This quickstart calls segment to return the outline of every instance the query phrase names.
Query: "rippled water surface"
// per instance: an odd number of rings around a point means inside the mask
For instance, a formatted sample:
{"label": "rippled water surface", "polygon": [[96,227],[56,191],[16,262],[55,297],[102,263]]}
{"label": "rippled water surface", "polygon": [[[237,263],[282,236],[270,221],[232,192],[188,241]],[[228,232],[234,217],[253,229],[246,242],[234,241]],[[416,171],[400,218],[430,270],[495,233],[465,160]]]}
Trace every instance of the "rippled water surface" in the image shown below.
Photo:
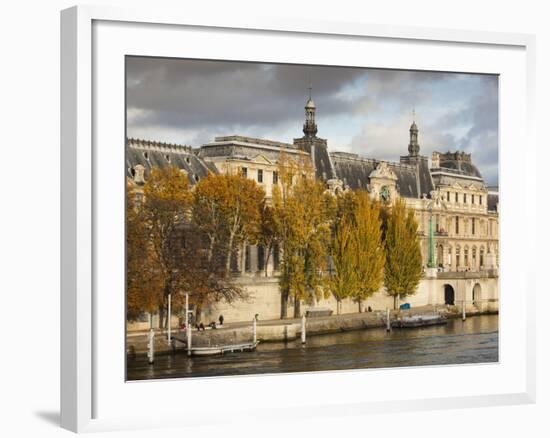
{"label": "rippled water surface", "polygon": [[447,325],[404,330],[394,330],[389,334],[383,329],[373,329],[309,337],[305,346],[299,341],[284,343],[270,343],[260,344],[255,352],[232,353],[221,356],[199,357],[188,358],[182,350],[176,354],[156,355],[154,365],[149,365],[145,354],[128,359],[127,379],[131,380],[273,373],[412,366],[498,362],[498,315],[470,317],[464,322],[459,319],[450,320]]}

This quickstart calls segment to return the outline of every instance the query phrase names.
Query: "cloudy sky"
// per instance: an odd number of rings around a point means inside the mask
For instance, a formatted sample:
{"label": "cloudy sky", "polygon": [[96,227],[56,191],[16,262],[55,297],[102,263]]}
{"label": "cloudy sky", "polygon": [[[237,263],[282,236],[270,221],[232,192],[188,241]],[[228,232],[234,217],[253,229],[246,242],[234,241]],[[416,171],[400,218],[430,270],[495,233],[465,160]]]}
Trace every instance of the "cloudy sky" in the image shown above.
{"label": "cloudy sky", "polygon": [[127,137],[198,146],[213,140],[215,136],[236,134],[263,138],[291,143],[293,138],[301,137],[305,103],[310,85],[317,108],[318,137],[327,138],[330,150],[353,152],[367,157],[397,161],[400,155],[406,155],[413,108],[418,126],[421,154],[431,156],[432,151],[460,150],[472,153],[472,157],[488,184],[498,184],[498,77],[483,75],[276,64],[127,57]]}

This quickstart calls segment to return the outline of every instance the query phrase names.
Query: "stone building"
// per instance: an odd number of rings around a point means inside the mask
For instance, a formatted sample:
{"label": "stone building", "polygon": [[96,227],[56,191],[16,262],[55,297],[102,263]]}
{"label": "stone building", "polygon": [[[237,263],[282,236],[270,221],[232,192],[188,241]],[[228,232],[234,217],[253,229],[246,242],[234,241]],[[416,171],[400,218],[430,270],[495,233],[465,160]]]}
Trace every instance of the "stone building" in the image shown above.
{"label": "stone building", "polygon": [[[406,298],[412,306],[431,304],[464,305],[470,310],[498,310],[498,189],[487,187],[479,171],[471,160],[471,155],[463,152],[432,152],[431,160],[421,154],[418,125],[413,121],[409,131],[408,153],[395,162],[363,157],[352,153],[329,151],[326,139],[317,137],[316,106],[310,96],[306,103],[302,137],[294,139],[293,144],[235,135],[219,137],[197,149],[189,147],[132,139],[127,141],[127,179],[139,186],[146,179],[151,167],[172,164],[188,174],[190,183],[194,184],[210,172],[233,173],[239,172],[261,185],[270,199],[274,185],[279,184],[278,170],[281,153],[296,160],[309,160],[316,177],[326,182],[327,188],[336,193],[341,190],[367,190],[373,198],[391,202],[399,198],[404,200],[409,208],[413,209],[418,220],[425,275],[415,295]],[[267,258],[263,248],[244,245],[238,258],[236,281],[248,290],[252,299],[246,302],[229,305],[220,303],[205,311],[205,318],[215,319],[222,312],[227,320],[247,320],[258,314],[265,319],[279,318],[280,298],[277,279],[278,249]],[[393,299],[382,290],[362,304],[375,310],[393,306]],[[358,306],[350,300],[344,300],[342,312],[358,312]],[[336,310],[336,301],[331,298],[314,304]]]}

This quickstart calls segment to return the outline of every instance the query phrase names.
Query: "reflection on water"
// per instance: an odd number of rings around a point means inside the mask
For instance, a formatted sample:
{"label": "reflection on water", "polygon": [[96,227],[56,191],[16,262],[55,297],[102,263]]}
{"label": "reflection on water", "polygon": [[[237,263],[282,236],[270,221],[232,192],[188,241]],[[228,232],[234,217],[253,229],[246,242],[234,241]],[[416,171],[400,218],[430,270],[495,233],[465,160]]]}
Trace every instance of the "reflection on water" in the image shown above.
{"label": "reflection on water", "polygon": [[470,317],[464,323],[459,319],[449,321],[447,325],[405,330],[394,329],[390,334],[383,329],[374,329],[308,337],[306,346],[297,341],[282,343],[270,343],[260,344],[255,352],[234,353],[218,356],[189,358],[181,351],[175,354],[156,355],[154,365],[148,365],[146,355],[139,355],[134,358],[128,358],[128,380],[273,373],[411,366],[498,362],[498,315]]}

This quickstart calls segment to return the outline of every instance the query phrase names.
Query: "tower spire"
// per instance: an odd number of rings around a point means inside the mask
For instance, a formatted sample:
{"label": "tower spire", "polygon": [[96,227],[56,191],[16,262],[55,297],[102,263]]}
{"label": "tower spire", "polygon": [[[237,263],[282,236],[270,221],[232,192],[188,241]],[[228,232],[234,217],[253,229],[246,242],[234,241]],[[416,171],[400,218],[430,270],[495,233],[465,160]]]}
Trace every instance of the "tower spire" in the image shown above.
{"label": "tower spire", "polygon": [[409,130],[410,136],[410,141],[408,146],[409,156],[415,157],[418,156],[420,150],[420,146],[418,142],[418,133],[419,131],[415,121],[415,109],[413,106],[412,115],[413,121]]}
{"label": "tower spire", "polygon": [[305,122],[303,126],[303,131],[306,137],[310,138],[316,136],[317,132],[317,126],[315,121],[315,117],[316,107],[314,102],[311,96],[312,88],[311,83],[308,88],[309,92],[309,97],[306,103],[305,108]]}

